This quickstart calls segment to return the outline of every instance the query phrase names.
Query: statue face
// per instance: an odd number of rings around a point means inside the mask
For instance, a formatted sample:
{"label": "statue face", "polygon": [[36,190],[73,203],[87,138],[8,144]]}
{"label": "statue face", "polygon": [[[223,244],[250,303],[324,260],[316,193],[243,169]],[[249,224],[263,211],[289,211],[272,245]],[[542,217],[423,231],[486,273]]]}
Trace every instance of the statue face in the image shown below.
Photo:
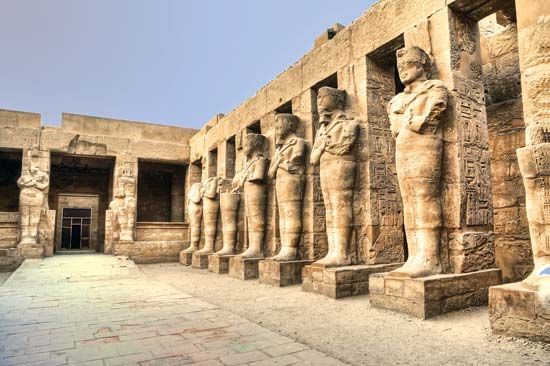
{"label": "statue face", "polygon": [[426,78],[425,72],[422,64],[416,61],[404,59],[398,59],[397,65],[400,78],[403,84],[407,85],[421,78]]}
{"label": "statue face", "polygon": [[325,95],[323,96],[318,98],[317,102],[318,106],[318,111],[320,115],[324,115],[329,114],[333,111],[339,108],[338,102],[338,98],[336,96],[330,95]]}
{"label": "statue face", "polygon": [[292,131],[291,130],[290,122],[288,121],[284,118],[277,118],[275,126],[275,138],[277,142],[284,140]]}
{"label": "statue face", "polygon": [[33,165],[31,165],[29,170],[32,175],[36,175],[38,172],[39,171],[37,167]]}

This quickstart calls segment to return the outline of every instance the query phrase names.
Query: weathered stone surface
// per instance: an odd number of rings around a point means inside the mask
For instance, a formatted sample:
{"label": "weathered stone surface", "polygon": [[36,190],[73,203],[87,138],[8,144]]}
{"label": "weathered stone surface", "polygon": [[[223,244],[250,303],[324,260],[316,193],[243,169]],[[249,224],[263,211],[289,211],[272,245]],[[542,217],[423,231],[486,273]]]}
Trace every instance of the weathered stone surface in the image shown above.
{"label": "weathered stone surface", "polygon": [[181,250],[189,243],[182,241],[134,241],[129,251],[129,258],[135,262],[140,264],[168,262],[178,262]]}
{"label": "weathered stone surface", "polygon": [[219,274],[225,274],[229,273],[229,263],[230,259],[236,255],[227,255],[211,254],[208,258],[208,271]]}
{"label": "weathered stone surface", "polygon": [[352,296],[363,295],[369,293],[369,278],[372,274],[390,271],[399,267],[402,263],[394,264],[364,265],[346,266],[329,268],[315,264],[304,266],[302,274],[302,291],[320,294],[335,299]]}
{"label": "weathered stone surface", "polygon": [[213,253],[201,253],[197,251],[192,254],[192,264],[191,262],[192,267],[200,269],[207,269],[209,264],[209,256],[213,255],[211,254]]}
{"label": "weathered stone surface", "polygon": [[309,260],[279,261],[271,259],[267,260],[263,260],[259,262],[259,282],[265,284],[277,287],[282,287],[294,285],[302,283],[302,273],[303,267],[312,263],[313,262]]}
{"label": "weathered stone surface", "polygon": [[542,293],[527,288],[520,283],[514,283],[491,287],[489,290],[489,318],[492,330],[496,333],[514,337],[525,337],[546,342],[550,342],[550,303],[546,302]]}
{"label": "weathered stone surface", "polygon": [[229,276],[244,280],[257,279],[259,276],[259,262],[264,258],[245,258],[238,255],[229,258]]}
{"label": "weathered stone surface", "polygon": [[182,250],[180,253],[179,262],[183,265],[190,266],[192,265],[193,253],[185,250]]}
{"label": "weathered stone surface", "polygon": [[482,306],[487,304],[488,298],[488,287],[501,284],[501,271],[497,269],[488,269],[469,273],[457,274],[442,274],[417,278],[394,277],[391,272],[374,274],[370,276],[369,292],[369,299],[372,306],[399,312],[423,319],[431,318],[442,314],[475,306]]}

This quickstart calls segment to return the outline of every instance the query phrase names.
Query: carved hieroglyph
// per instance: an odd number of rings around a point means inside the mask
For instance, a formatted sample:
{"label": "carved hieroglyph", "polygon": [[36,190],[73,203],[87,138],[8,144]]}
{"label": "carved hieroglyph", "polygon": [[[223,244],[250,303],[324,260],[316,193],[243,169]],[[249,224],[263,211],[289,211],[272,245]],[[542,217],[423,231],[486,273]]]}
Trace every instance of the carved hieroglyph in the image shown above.
{"label": "carved hieroglyph", "polygon": [[213,254],[217,230],[217,221],[219,209],[218,188],[219,177],[212,177],[203,182],[203,195],[202,199],[204,224],[205,244],[203,248],[198,251],[198,253],[207,254],[212,252]]}
{"label": "carved hieroglyph", "polygon": [[250,133],[245,136],[244,148],[247,159],[246,165],[243,171],[238,172],[233,181],[234,188],[232,192],[237,192],[242,188],[244,192],[246,225],[248,238],[248,248],[240,256],[246,258],[263,258],[263,245],[265,233],[267,195],[267,189],[265,179],[268,160],[263,153],[266,143],[266,139],[264,135]]}
{"label": "carved hieroglyph", "polygon": [[199,249],[199,247],[201,236],[202,207],[202,195],[203,195],[201,183],[194,183],[191,187],[188,196],[187,206],[188,210],[190,231],[190,244],[188,248],[183,251],[191,253]]}
{"label": "carved hieroglyph", "polygon": [[276,147],[275,154],[271,162],[268,174],[270,178],[276,180],[276,194],[279,211],[279,221],[281,240],[281,250],[272,259],[280,261],[290,261],[296,259],[298,246],[300,242],[302,231],[302,206],[305,180],[304,171],[306,144],[305,140],[296,136],[299,120],[297,116],[290,114],[277,114],[275,128]]}
{"label": "carved hieroglyph", "polygon": [[523,285],[531,289],[545,292],[550,303],[550,43],[550,15],[538,17],[531,25],[520,30],[518,39],[520,48],[525,124],[526,122],[526,146],[517,150],[518,160],[526,192],[526,207],[534,261],[534,271],[523,281]]}
{"label": "carved hieroglyph", "polygon": [[225,180],[220,186],[220,204],[222,224],[223,246],[216,254],[221,255],[230,255],[234,254],[236,244],[238,225],[238,217],[240,198],[240,193],[227,191],[224,187],[229,180]]}
{"label": "carved hieroglyph", "polygon": [[17,182],[20,192],[20,200],[19,204],[21,237],[19,245],[34,245],[38,243],[39,226],[41,218],[48,210],[46,192],[49,185],[49,178],[47,173],[42,171],[37,165],[31,163],[29,169],[23,173]]}
{"label": "carved hieroglyph", "polygon": [[345,105],[346,97],[346,91],[328,87],[321,87],[318,92],[317,106],[320,117],[320,126],[316,136],[310,159],[311,164],[320,166],[320,174],[321,186],[326,212],[326,221],[328,245],[328,255],[315,263],[326,266],[342,266],[352,263],[348,254],[353,230],[353,199],[356,171],[356,166],[354,146],[358,132],[358,123],[353,119],[347,117],[343,110]]}
{"label": "carved hieroglyph", "polygon": [[404,207],[404,220],[409,256],[404,266],[391,272],[394,276],[421,277],[441,273],[442,269],[440,257],[440,242],[442,226],[442,215],[440,187],[442,155],[442,133],[440,123],[442,114],[447,108],[448,91],[444,83],[438,80],[428,80],[431,63],[429,56],[421,49],[417,47],[397,50],[397,59],[399,76],[406,89],[390,101],[388,108],[392,134],[396,139],[396,169]]}

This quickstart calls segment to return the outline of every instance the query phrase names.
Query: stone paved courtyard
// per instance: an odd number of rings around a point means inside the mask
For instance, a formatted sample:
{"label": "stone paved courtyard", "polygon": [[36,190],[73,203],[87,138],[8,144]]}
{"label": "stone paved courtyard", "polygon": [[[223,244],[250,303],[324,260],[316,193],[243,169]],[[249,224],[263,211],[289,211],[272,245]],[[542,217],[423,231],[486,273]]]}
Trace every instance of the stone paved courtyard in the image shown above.
{"label": "stone paved courtyard", "polygon": [[345,365],[340,361],[292,339],[278,334],[219,307],[198,299],[164,283],[147,278],[132,262],[119,257],[100,255],[60,255],[42,260],[27,260],[0,288],[0,365],[148,365]]}

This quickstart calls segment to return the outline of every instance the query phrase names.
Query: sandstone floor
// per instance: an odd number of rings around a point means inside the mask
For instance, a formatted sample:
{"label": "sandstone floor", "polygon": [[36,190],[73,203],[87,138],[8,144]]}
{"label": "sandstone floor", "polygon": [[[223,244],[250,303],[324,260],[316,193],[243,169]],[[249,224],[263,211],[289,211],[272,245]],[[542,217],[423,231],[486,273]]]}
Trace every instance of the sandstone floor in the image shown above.
{"label": "sandstone floor", "polygon": [[491,335],[486,307],[448,314],[425,321],[386,311],[371,308],[367,296],[336,300],[300,291],[300,287],[274,288],[260,284],[256,281],[243,281],[176,264],[141,265],[140,268],[147,277],[158,281],[159,286],[168,284],[196,298],[215,305],[231,314],[236,314],[283,336],[288,337],[330,356],[354,365],[550,365],[550,345]]}
{"label": "sandstone floor", "polygon": [[[234,312],[186,293],[168,283],[146,275],[130,261],[123,258],[104,255],[59,255],[43,260],[27,260],[0,288],[0,365],[96,365],[100,366],[119,365],[302,365],[344,365],[344,363],[300,342],[267,329],[238,315]],[[155,272],[163,272],[176,278],[186,274],[177,272],[177,266],[147,268]]]}

